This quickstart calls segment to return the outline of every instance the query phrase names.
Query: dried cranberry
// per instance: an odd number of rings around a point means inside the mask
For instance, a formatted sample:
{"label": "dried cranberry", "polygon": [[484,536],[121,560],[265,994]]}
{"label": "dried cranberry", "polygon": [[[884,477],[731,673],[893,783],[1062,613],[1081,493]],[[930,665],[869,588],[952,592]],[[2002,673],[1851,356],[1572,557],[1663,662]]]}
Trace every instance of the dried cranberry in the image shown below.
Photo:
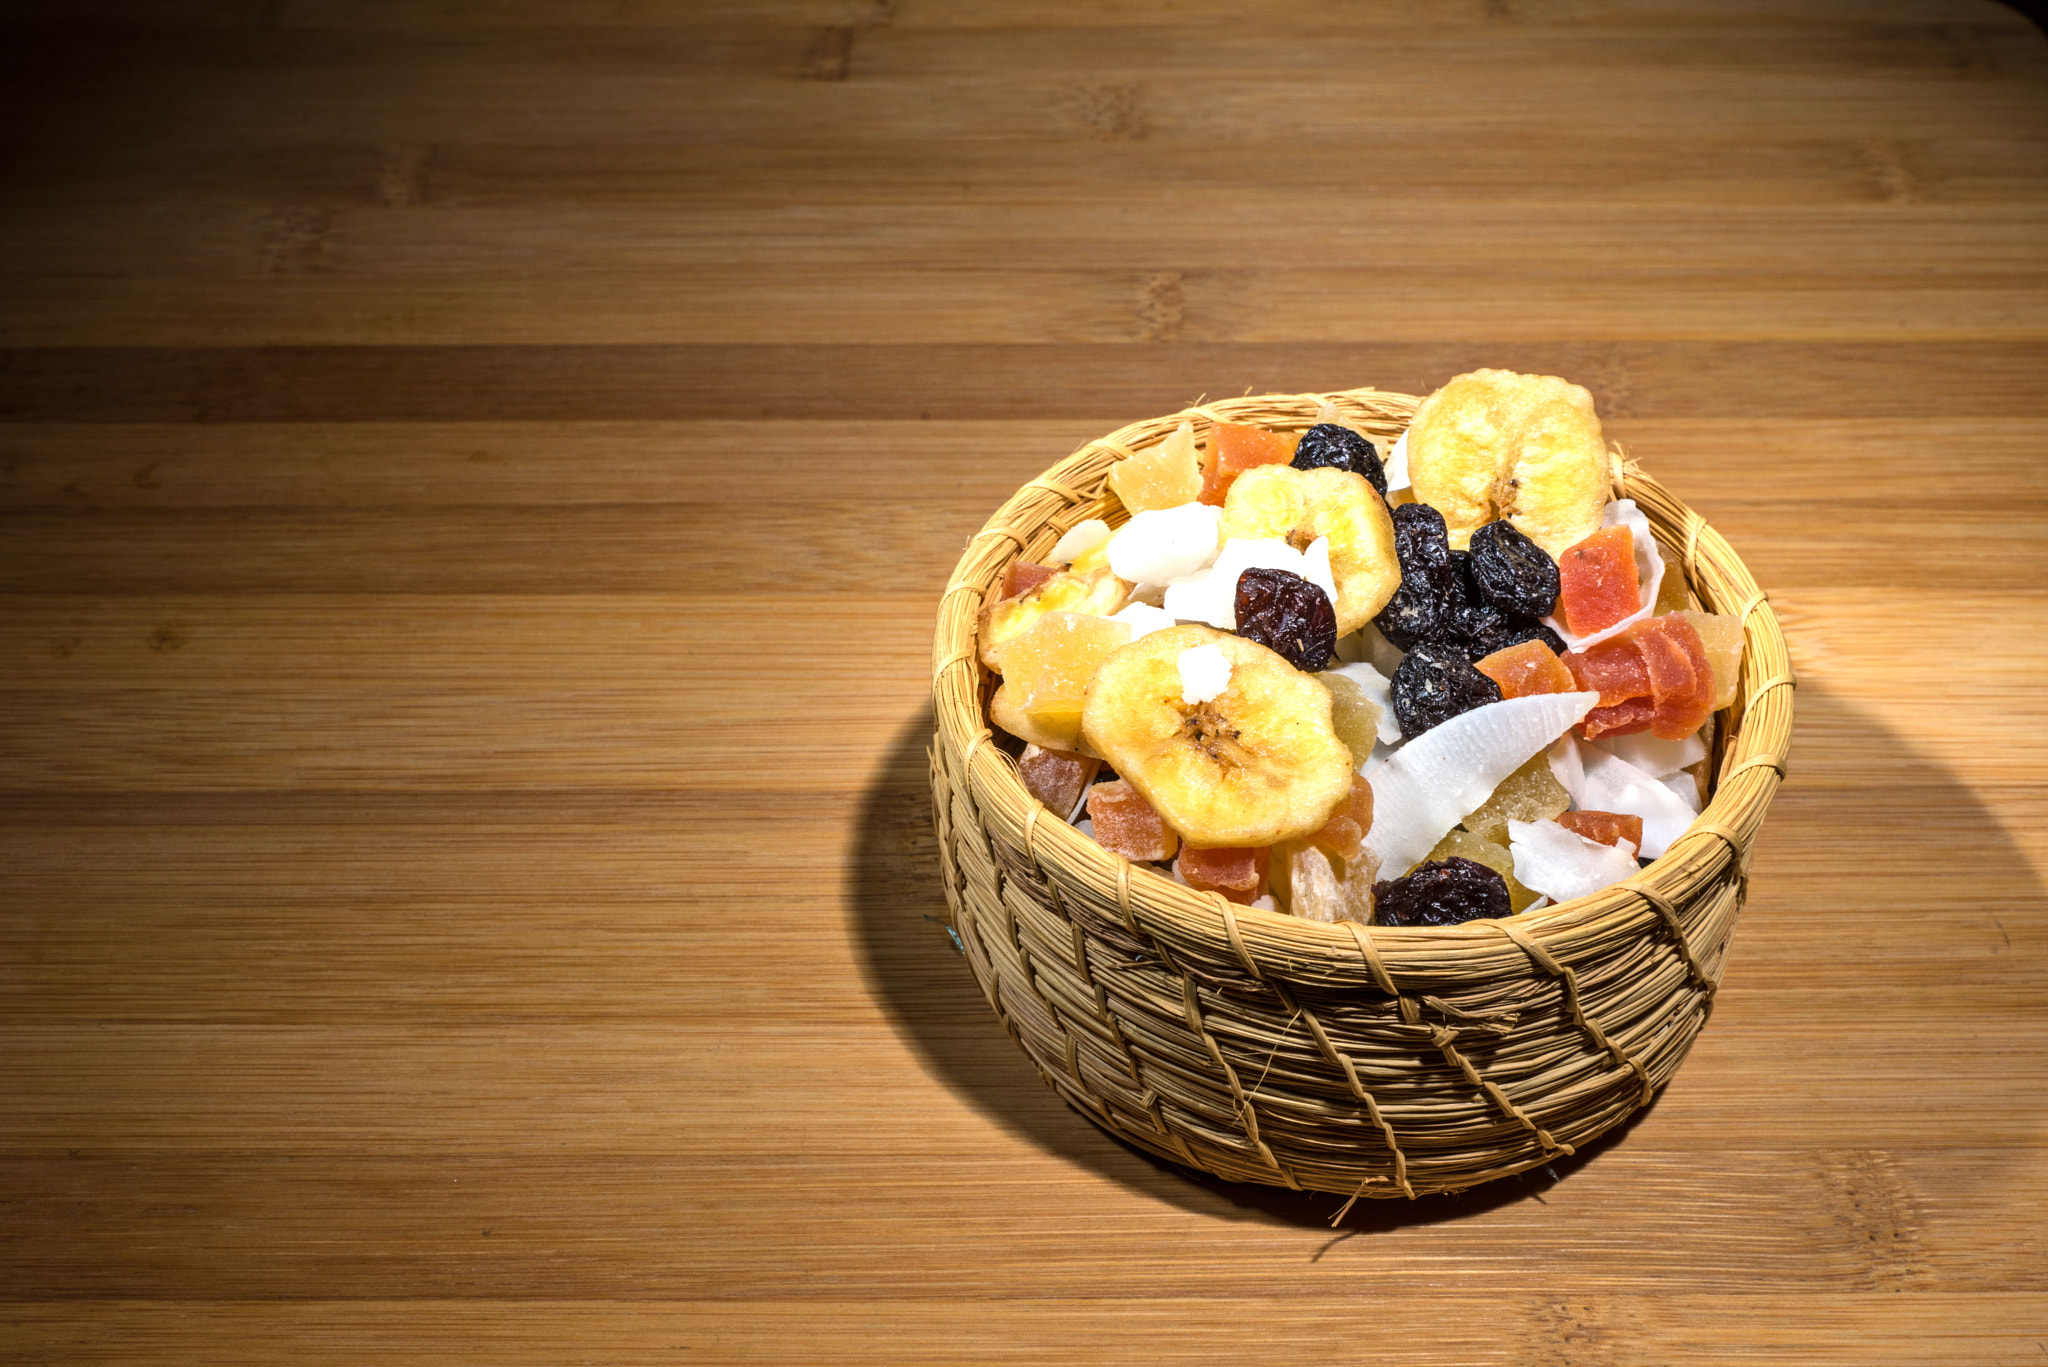
{"label": "dried cranberry", "polygon": [[1392,926],[1449,926],[1476,919],[1507,918],[1512,912],[1507,884],[1499,872],[1470,859],[1455,856],[1439,861],[1425,862],[1403,877],[1374,884],[1377,923]]}
{"label": "dried cranberry", "polygon": [[1334,657],[1336,620],[1330,599],[1321,587],[1290,571],[1270,568],[1253,568],[1243,571],[1237,582],[1235,602],[1236,634],[1273,650],[1303,672],[1312,673],[1325,669]]}

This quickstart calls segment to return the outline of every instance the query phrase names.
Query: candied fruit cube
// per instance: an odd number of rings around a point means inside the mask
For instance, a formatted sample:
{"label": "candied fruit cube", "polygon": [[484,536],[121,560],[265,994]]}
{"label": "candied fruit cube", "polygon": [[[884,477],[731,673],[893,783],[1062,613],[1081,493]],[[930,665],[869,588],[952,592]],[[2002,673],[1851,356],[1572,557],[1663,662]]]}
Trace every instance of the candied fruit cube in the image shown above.
{"label": "candied fruit cube", "polygon": [[1314,844],[1297,843],[1287,846],[1285,860],[1276,862],[1273,871],[1276,876],[1283,861],[1287,870],[1285,897],[1288,911],[1299,918],[1326,923],[1348,920],[1370,925],[1372,916],[1372,883],[1378,867],[1369,860],[1344,864],[1336,863]]}
{"label": "candied fruit cube", "polygon": [[1028,792],[1050,810],[1065,819],[1076,809],[1084,792],[1101,766],[1100,758],[1030,744],[1019,760],[1020,776]]}
{"label": "candied fruit cube", "polygon": [[1551,772],[1546,754],[1539,753],[1503,780],[1481,806],[1466,817],[1462,824],[1466,830],[1490,840],[1504,840],[1507,820],[1534,821],[1551,819],[1570,806],[1570,796]]}
{"label": "candied fruit cube", "polygon": [[1184,422],[1158,446],[1137,452],[1110,468],[1107,479],[1111,490],[1131,513],[1175,507],[1196,501],[1202,490],[1203,478],[1197,458],[1192,422]]}
{"label": "candied fruit cube", "polygon": [[1121,779],[1092,786],[1087,793],[1087,808],[1095,839],[1103,848],[1135,862],[1171,859],[1179,848],[1179,838],[1134,786]]}
{"label": "candied fruit cube", "polygon": [[1741,659],[1744,645],[1742,621],[1738,617],[1688,609],[1671,615],[1685,619],[1699,635],[1707,658],[1714,686],[1711,708],[1717,711],[1732,704],[1739,683]]}
{"label": "candied fruit cube", "polygon": [[1475,662],[1474,667],[1498,684],[1504,700],[1537,694],[1569,692],[1577,688],[1572,673],[1543,641],[1532,639],[1493,653]]}
{"label": "candied fruit cube", "polygon": [[1343,673],[1332,670],[1315,675],[1332,695],[1332,725],[1338,737],[1352,753],[1355,763],[1363,763],[1374,751],[1384,710],[1357,680]]}
{"label": "candied fruit cube", "polygon": [[1031,592],[1059,572],[1054,567],[1021,560],[1011,563],[1006,574],[1003,599],[1019,598]]}
{"label": "candied fruit cube", "polygon": [[1339,859],[1354,859],[1362,848],[1365,834],[1371,827],[1373,812],[1373,791],[1365,780],[1354,776],[1351,791],[1335,807],[1325,825],[1307,838],[1308,842],[1317,845],[1330,855]]}
{"label": "candied fruit cube", "polygon": [[1638,815],[1589,810],[1560,812],[1554,819],[1559,825],[1576,834],[1599,843],[1620,847],[1624,841],[1639,852],[1642,844],[1643,818]]}
{"label": "candied fruit cube", "polygon": [[1222,506],[1232,485],[1241,473],[1261,465],[1290,463],[1298,439],[1253,426],[1219,423],[1214,428],[1199,498],[1202,503]]}
{"label": "candied fruit cube", "polygon": [[1215,891],[1234,903],[1248,905],[1259,897],[1267,872],[1271,847],[1246,847],[1201,849],[1185,847],[1174,869],[1188,885],[1198,891]]}
{"label": "candied fruit cube", "polygon": [[1457,857],[1468,859],[1492,869],[1501,875],[1507,886],[1511,912],[1518,913],[1526,909],[1540,895],[1515,880],[1512,851],[1505,845],[1460,828],[1453,828],[1430,852],[1423,862],[1427,863]]}
{"label": "candied fruit cube", "polygon": [[1087,687],[1103,660],[1132,639],[1129,624],[1102,617],[1063,612],[1045,614],[1030,630],[1006,643],[1004,651],[1004,688],[1012,705],[1043,735],[1067,739],[1065,744],[1054,743],[1048,748],[1075,749],[1079,744],[1080,724]]}
{"label": "candied fruit cube", "polygon": [[994,672],[1004,673],[1007,647],[1051,613],[1073,613],[1106,618],[1122,607],[1131,587],[1106,567],[1085,573],[1056,571],[1018,597],[1003,599],[983,609],[978,623],[981,661]]}
{"label": "candied fruit cube", "polygon": [[1602,529],[1566,550],[1559,560],[1561,588],[1557,609],[1574,635],[1590,635],[1629,617],[1642,606],[1632,533],[1625,525]]}

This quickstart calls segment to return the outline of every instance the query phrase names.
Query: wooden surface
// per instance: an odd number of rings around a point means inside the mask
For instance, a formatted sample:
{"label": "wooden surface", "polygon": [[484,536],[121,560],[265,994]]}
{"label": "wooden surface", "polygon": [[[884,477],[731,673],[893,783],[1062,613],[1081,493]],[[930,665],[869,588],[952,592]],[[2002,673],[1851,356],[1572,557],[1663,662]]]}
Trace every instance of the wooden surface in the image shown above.
{"label": "wooden surface", "polygon": [[[1073,0],[602,0],[41,2],[0,19],[8,162],[0,186],[0,1300],[0,1360],[39,1363],[789,1362],[2048,1363],[2046,761],[2048,757],[2048,43],[1987,0],[1397,0],[1375,5]],[[982,1004],[945,935],[921,774],[929,623],[952,559],[1004,494],[1089,436],[1206,395],[1371,384],[1417,392],[1485,364],[1557,372],[1591,387],[1616,439],[1727,534],[1775,596],[1801,673],[1799,732],[1714,1021],[1658,1105],[1594,1153],[1464,1197],[1362,1206],[1191,1179],[1109,1141],[1045,1092]]]}

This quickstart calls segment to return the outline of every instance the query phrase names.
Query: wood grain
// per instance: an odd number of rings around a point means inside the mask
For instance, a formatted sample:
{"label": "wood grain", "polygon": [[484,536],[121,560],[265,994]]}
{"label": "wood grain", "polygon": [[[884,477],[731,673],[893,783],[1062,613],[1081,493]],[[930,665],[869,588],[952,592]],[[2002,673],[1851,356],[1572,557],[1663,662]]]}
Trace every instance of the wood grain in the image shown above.
{"label": "wood grain", "polygon": [[[1991,0],[1401,0],[1373,6],[1169,0],[599,0],[156,0],[140,5],[30,1],[0,17],[0,825],[0,1358],[38,1363],[971,1361],[2016,1364],[2048,1359],[2048,1075],[2048,707],[2039,684],[2048,629],[2048,39]],[[1800,674],[1799,731],[1712,1024],[1657,1106],[1587,1154],[1462,1197],[1357,1207],[1181,1174],[1107,1140],[1043,1089],[987,1011],[945,935],[921,766],[935,594],[964,543],[1008,491],[1099,431],[1209,395],[1373,384],[1422,393],[1475,364],[1553,372],[1589,386],[1615,439],[1726,534],[1771,591]]]}

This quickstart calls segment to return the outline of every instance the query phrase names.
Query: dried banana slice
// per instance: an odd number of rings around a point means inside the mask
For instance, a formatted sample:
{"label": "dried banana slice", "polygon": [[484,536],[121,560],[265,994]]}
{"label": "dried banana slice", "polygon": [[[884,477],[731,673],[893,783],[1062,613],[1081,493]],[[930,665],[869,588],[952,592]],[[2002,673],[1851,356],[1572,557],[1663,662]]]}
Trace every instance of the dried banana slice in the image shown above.
{"label": "dried banana slice", "polygon": [[1334,606],[1339,636],[1356,631],[1380,611],[1400,586],[1401,578],[1391,517],[1385,504],[1362,475],[1331,467],[1299,470],[1287,465],[1265,465],[1248,470],[1237,478],[1226,498],[1219,531],[1227,539],[1278,539],[1303,552],[1318,538],[1328,538],[1331,573],[1337,590]]}
{"label": "dried banana slice", "polygon": [[[1201,625],[1186,625],[1150,634],[1108,656],[1089,685],[1081,726],[1087,744],[1138,790],[1184,840],[1197,848],[1258,847],[1307,836],[1325,825],[1333,808],[1350,795],[1355,760],[1332,728],[1330,692],[1262,645]],[[1196,705],[1185,702],[1180,660],[1183,652],[1212,644],[1232,666],[1228,682],[1217,696]]]}
{"label": "dried banana slice", "polygon": [[1452,548],[1466,550],[1472,532],[1488,522],[1505,519],[1555,557],[1598,529],[1609,486],[1607,451],[1590,393],[1559,378],[1484,369],[1458,376],[1424,400],[1406,434],[1407,464],[1415,498],[1438,509],[1445,516]]}

